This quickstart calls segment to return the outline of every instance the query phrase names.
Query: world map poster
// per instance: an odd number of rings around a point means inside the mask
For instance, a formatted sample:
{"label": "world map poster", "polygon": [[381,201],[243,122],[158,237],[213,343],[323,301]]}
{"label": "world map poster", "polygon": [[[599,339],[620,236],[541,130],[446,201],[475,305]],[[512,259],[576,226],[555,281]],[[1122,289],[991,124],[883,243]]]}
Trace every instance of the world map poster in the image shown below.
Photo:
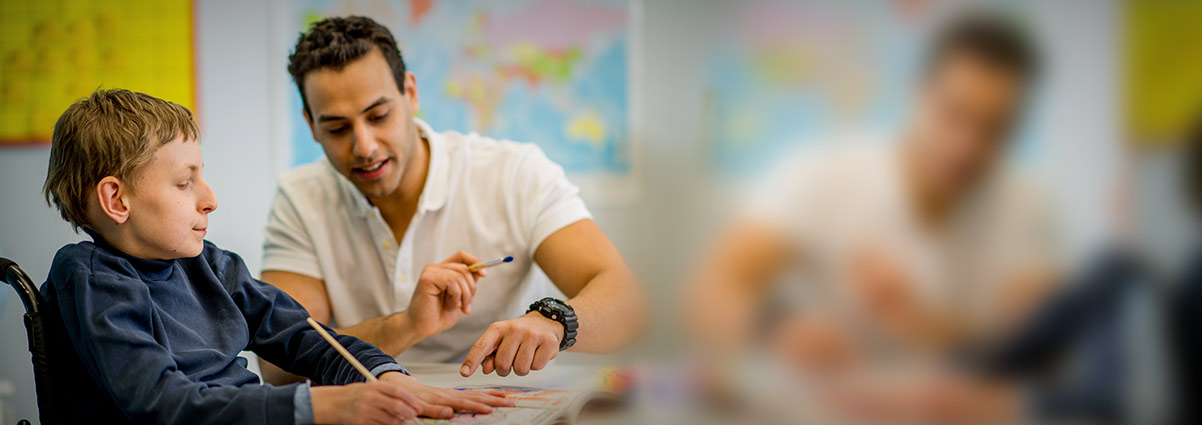
{"label": "world map poster", "polygon": [[[629,38],[630,4],[628,0],[543,0],[493,1],[461,0],[357,1],[315,1],[280,1],[280,56],[290,53],[300,33],[314,22],[330,16],[363,15],[386,25],[397,39],[407,68],[417,76],[421,110],[417,115],[437,131],[476,132],[488,137],[536,143],[571,175],[627,176],[632,172],[629,89]],[[289,83],[283,116],[291,152],[289,167],[308,163],[323,155],[300,112],[300,99],[295,86]]]}

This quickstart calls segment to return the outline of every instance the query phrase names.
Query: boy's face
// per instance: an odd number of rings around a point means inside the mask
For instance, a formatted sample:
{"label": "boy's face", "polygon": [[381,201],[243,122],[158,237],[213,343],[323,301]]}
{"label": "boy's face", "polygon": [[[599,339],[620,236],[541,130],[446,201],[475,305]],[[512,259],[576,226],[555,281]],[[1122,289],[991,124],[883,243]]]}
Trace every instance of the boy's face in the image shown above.
{"label": "boy's face", "polygon": [[418,141],[418,133],[412,117],[419,107],[416,89],[416,80],[412,73],[407,73],[404,93],[399,89],[391,69],[378,48],[338,69],[325,68],[310,72],[304,76],[304,88],[310,109],[304,112],[315,140],[319,142],[332,165],[370,199],[387,198],[398,189],[403,176],[414,160]]}
{"label": "boy's face", "polygon": [[158,148],[151,162],[144,167],[137,179],[136,189],[126,195],[129,206],[129,217],[126,222],[137,251],[129,254],[148,259],[168,259],[194,257],[201,253],[207,226],[207,215],[217,208],[217,200],[213,191],[202,176],[203,163],[199,142],[177,139]]}

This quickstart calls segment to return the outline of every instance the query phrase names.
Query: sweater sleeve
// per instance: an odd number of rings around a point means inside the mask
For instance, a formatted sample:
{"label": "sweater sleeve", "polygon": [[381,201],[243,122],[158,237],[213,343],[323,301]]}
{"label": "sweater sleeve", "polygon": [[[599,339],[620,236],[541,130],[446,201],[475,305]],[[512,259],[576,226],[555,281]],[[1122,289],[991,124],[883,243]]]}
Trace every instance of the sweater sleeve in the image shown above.
{"label": "sweater sleeve", "polygon": [[[234,301],[243,313],[250,332],[250,343],[248,348],[263,358],[289,372],[310,378],[318,385],[334,385],[365,381],[364,377],[312,328],[307,324],[308,312],[290,296],[272,285],[253,279],[240,257],[227,251],[213,249],[212,262],[219,277],[229,290]],[[321,325],[370,371],[380,374],[394,370],[408,374],[391,357],[372,345],[352,336],[338,334],[328,327]]]}
{"label": "sweater sleeve", "polygon": [[113,258],[93,255],[78,267],[55,267],[49,279],[57,292],[57,301],[68,334],[88,372],[129,420],[136,423],[227,423],[231,417],[257,423],[293,423],[293,399],[297,385],[277,386],[224,386],[201,383],[191,380],[180,370],[168,349],[156,341],[153,332],[157,321],[151,312],[151,300],[149,290],[132,269]]}

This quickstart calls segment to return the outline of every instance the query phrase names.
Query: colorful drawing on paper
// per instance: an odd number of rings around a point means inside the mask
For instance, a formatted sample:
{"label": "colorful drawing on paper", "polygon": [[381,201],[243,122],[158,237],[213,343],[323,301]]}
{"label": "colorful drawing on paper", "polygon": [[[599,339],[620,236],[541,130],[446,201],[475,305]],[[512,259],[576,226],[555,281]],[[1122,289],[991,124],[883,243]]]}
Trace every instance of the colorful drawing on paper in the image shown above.
{"label": "colorful drawing on paper", "polygon": [[[628,94],[628,44],[629,0],[520,0],[499,2],[482,0],[337,1],[282,1],[289,36],[281,41],[280,53],[291,50],[298,34],[313,22],[329,16],[365,15],[388,26],[399,42],[407,67],[416,75],[421,102],[420,116],[437,131],[477,132],[490,137],[535,143],[571,174],[625,175],[631,170]],[[289,115],[293,166],[310,162],[323,155],[300,113]],[[299,95],[290,87],[289,111],[301,110]]]}
{"label": "colorful drawing on paper", "polygon": [[148,93],[195,109],[195,91],[192,4],[190,0],[131,0],[95,1],[45,0],[0,0],[0,145],[49,142],[55,120],[71,103],[98,88],[123,88]]}

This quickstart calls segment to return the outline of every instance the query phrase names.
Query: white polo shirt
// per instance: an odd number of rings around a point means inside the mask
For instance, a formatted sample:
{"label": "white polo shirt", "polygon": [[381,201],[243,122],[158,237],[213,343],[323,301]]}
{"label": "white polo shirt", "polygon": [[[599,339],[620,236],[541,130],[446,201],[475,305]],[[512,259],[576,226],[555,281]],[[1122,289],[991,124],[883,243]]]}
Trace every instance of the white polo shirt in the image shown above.
{"label": "white polo shirt", "polygon": [[1002,163],[955,210],[947,225],[936,232],[921,223],[903,185],[899,146],[879,138],[858,136],[842,138],[785,160],[777,174],[750,196],[747,214],[780,230],[799,251],[785,280],[797,283],[786,291],[799,308],[822,309],[855,322],[863,310],[853,284],[852,261],[867,252],[884,252],[896,261],[925,307],[959,319],[975,329],[989,329],[1001,295],[1026,272],[1057,270],[1061,256],[1052,207],[1037,182]]}
{"label": "white polo shirt", "polygon": [[430,146],[430,160],[426,182],[414,217],[399,246],[378,209],[324,158],[283,174],[266,228],[263,270],[292,272],[324,280],[331,305],[333,322],[341,327],[406,310],[423,267],[463,250],[487,261],[512,255],[514,263],[489,269],[489,275],[479,283],[471,314],[463,317],[453,328],[419,342],[400,356],[403,361],[459,362],[491,323],[523,315],[528,305],[544,296],[560,294],[533,261],[533,253],[548,236],[569,224],[592,217],[579,196],[579,189],[567,179],[562,168],[553,162],[534,144],[492,139],[475,134],[436,133],[423,121],[414,119]]}

